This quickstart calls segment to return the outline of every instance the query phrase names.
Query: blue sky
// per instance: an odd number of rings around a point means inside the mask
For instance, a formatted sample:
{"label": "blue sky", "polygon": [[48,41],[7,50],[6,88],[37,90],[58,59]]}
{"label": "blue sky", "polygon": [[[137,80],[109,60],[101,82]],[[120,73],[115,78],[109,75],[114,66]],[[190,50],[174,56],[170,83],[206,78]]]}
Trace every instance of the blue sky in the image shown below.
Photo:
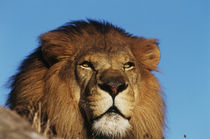
{"label": "blue sky", "polygon": [[20,0],[16,1],[8,0],[0,0],[0,66],[0,105],[4,105],[9,89],[5,88],[5,85],[10,76],[14,74],[18,66],[23,59],[38,46],[38,36],[47,31],[54,29],[67,22],[73,20],[90,18],[93,19],[103,19],[108,21],[123,28],[128,32],[132,34],[149,38],[158,38],[160,43],[161,56],[161,60],[159,65],[160,73],[155,73],[159,79],[165,93],[165,97],[167,108],[167,128],[165,134],[167,139],[184,139],[184,134],[186,134],[188,139],[206,139],[210,138],[209,129],[210,131],[210,7],[210,1],[206,0],[124,0],[79,0],[75,1],[71,0]]}

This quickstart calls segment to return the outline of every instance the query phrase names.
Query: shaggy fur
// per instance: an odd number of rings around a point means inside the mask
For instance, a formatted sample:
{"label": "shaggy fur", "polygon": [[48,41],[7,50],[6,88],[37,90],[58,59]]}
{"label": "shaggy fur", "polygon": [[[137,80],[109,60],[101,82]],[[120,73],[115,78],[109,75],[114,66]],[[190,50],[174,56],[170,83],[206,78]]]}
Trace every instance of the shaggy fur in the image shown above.
{"label": "shaggy fur", "polygon": [[[164,103],[161,97],[161,91],[157,78],[151,73],[152,69],[157,71],[156,67],[159,61],[160,53],[155,39],[147,39],[130,35],[123,30],[108,23],[89,20],[87,21],[78,21],[69,23],[55,30],[46,33],[40,36],[40,46],[27,58],[22,63],[17,74],[11,80],[11,92],[8,99],[7,104],[10,108],[16,110],[20,115],[25,116],[28,120],[32,121],[31,110],[33,108],[32,115],[38,110],[38,106],[41,102],[41,113],[42,127],[44,128],[48,120],[50,121],[50,126],[53,135],[66,138],[129,138],[144,139],[148,138],[159,139],[163,139],[164,117]],[[95,55],[97,52],[109,54],[115,54],[116,60],[123,59],[123,54],[131,55],[135,64],[135,68],[128,71],[117,70],[117,74],[122,75],[130,82],[128,88],[115,98],[117,105],[122,113],[128,120],[129,124],[125,134],[119,130],[119,136],[98,134],[92,130],[93,119],[106,111],[101,107],[110,107],[101,101],[103,97],[98,94],[92,94],[94,91],[85,94],[89,88],[90,91],[91,84],[95,84],[99,80],[91,78],[98,76],[99,72],[98,68],[91,67],[92,71],[84,64],[82,70],[79,62],[85,56]],[[106,60],[102,55],[96,55],[95,61]],[[107,100],[103,102],[112,101],[106,93],[102,92]],[[94,127],[100,127],[100,121]],[[102,69],[106,69],[106,61]],[[110,56],[110,60],[115,59]],[[94,105],[102,105],[99,107]],[[128,106],[132,108],[127,109]]]}

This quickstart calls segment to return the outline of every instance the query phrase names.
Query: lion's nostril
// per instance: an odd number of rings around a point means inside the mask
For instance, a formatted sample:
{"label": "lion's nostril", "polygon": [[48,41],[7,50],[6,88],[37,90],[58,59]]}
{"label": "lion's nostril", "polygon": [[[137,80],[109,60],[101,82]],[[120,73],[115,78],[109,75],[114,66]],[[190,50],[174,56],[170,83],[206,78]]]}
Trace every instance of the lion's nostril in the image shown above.
{"label": "lion's nostril", "polygon": [[129,86],[127,84],[123,84],[121,85],[117,88],[117,92],[121,92],[127,88]]}
{"label": "lion's nostril", "polygon": [[98,84],[98,85],[100,88],[101,89],[107,92],[111,92],[112,91],[109,85],[105,84]]}

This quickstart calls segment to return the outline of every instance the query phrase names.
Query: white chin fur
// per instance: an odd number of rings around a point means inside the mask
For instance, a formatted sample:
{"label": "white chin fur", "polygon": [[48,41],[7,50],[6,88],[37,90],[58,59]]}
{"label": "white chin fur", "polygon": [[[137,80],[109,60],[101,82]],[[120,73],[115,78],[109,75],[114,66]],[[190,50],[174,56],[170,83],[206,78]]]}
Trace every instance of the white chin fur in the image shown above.
{"label": "white chin fur", "polygon": [[103,135],[113,137],[122,137],[126,135],[126,133],[131,127],[127,119],[126,119],[119,115],[115,113],[109,113],[107,114],[106,114],[102,117],[94,122],[92,127],[96,134],[99,135]]}

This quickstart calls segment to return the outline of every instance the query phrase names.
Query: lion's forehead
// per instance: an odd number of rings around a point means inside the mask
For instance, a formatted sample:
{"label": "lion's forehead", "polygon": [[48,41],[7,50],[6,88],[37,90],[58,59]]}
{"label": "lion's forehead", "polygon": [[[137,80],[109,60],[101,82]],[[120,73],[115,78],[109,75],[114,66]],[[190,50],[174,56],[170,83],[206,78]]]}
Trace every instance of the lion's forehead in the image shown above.
{"label": "lion's forehead", "polygon": [[83,52],[79,59],[81,60],[79,61],[88,61],[95,62],[96,64],[100,63],[105,64],[113,64],[122,63],[130,61],[135,61],[135,58],[129,47],[119,47],[119,49],[103,50],[105,49],[90,49]]}

